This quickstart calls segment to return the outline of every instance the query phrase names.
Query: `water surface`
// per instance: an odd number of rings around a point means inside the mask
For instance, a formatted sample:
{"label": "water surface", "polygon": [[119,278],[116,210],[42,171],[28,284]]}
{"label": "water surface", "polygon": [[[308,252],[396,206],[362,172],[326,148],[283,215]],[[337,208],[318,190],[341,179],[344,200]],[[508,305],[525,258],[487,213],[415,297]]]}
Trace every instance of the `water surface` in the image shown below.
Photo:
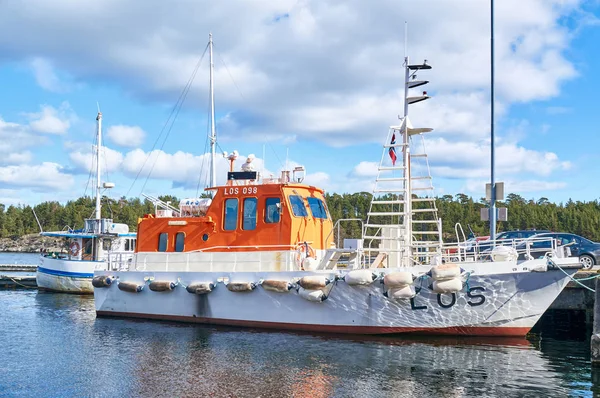
{"label": "water surface", "polygon": [[0,357],[0,396],[37,396],[41,397],[74,396],[133,396],[300,397],[459,397],[520,396],[543,397],[590,396],[596,388],[589,362],[589,343],[585,341],[561,341],[549,339],[526,340],[522,339],[409,338],[404,336],[371,338],[274,332],[147,321],[102,318],[96,320],[92,297],[38,292],[34,290],[0,291],[0,341],[3,351]]}

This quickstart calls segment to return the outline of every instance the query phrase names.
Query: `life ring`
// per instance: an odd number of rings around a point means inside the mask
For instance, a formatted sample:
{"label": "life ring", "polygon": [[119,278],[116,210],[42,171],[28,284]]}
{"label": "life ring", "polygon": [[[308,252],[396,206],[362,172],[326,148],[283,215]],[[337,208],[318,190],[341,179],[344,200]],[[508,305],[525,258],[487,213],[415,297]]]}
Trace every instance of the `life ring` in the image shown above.
{"label": "life ring", "polygon": [[314,249],[306,242],[298,243],[296,247],[296,263],[299,268],[303,271],[303,260],[310,257],[316,259],[316,253]]}
{"label": "life ring", "polygon": [[71,256],[78,256],[80,251],[80,246],[78,242],[77,241],[73,241],[70,245],[69,248],[69,252]]}

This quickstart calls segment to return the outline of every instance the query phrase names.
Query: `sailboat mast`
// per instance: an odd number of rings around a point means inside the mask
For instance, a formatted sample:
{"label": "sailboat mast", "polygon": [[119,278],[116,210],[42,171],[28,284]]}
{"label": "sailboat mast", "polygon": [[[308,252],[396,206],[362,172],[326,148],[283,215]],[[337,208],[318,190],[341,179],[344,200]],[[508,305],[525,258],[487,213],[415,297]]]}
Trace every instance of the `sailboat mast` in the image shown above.
{"label": "sailboat mast", "polygon": [[95,217],[97,220],[101,219],[101,163],[100,154],[102,143],[102,113],[98,112],[96,120],[97,120],[97,135],[96,158],[96,198]]}
{"label": "sailboat mast", "polygon": [[216,150],[215,148],[216,144],[215,121],[214,91],[213,74],[214,67],[213,58],[213,47],[212,32],[209,35],[209,46],[210,68],[210,112],[211,124],[210,141],[211,151],[210,174],[210,187],[214,187],[216,184]]}
{"label": "sailboat mast", "polygon": [[410,166],[410,153],[408,127],[408,99],[410,72],[409,65],[409,58],[407,54],[405,57],[405,87],[404,110],[404,114],[402,128],[403,147],[404,185],[404,226],[406,255],[411,259],[412,253],[412,201],[411,173]]}

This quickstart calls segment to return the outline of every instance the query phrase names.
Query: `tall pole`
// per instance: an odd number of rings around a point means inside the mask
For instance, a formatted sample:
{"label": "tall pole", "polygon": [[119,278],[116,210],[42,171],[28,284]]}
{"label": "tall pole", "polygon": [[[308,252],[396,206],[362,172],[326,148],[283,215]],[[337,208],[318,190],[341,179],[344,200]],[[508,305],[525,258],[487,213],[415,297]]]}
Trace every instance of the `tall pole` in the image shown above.
{"label": "tall pole", "polygon": [[491,188],[490,211],[489,220],[490,218],[490,239],[495,241],[496,233],[496,225],[497,221],[496,212],[496,198],[495,175],[495,156],[494,111],[495,94],[494,93],[494,1],[490,0],[491,4],[491,90],[490,94],[491,96],[490,100],[491,104],[491,131],[490,135],[491,141]]}
{"label": "tall pole", "polygon": [[412,205],[411,201],[412,197],[411,188],[410,151],[409,146],[408,123],[408,98],[410,74],[409,65],[409,58],[407,54],[407,24],[405,21],[405,55],[404,59],[405,65],[405,86],[404,109],[403,129],[404,129],[402,137],[403,148],[403,158],[405,187],[404,198],[404,215],[405,241],[406,255],[409,260],[412,256]]}
{"label": "tall pole", "polygon": [[97,164],[96,171],[96,198],[95,219],[101,219],[101,161],[100,157],[102,142],[102,113],[98,111],[97,118],[97,136],[96,159]]}
{"label": "tall pole", "polygon": [[210,108],[211,116],[210,114],[211,122],[210,142],[211,148],[211,162],[210,173],[211,171],[210,180],[210,187],[214,187],[216,184],[216,159],[215,148],[216,144],[215,121],[214,91],[213,76],[214,65],[213,60],[213,47],[212,32],[209,35],[209,45],[210,67]]}

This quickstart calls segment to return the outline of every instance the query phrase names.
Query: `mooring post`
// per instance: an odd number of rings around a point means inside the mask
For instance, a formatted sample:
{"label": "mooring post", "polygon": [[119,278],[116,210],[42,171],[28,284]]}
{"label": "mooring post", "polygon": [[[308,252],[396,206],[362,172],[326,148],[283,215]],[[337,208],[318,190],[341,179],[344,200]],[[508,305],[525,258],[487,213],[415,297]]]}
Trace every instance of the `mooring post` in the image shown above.
{"label": "mooring post", "polygon": [[594,304],[593,325],[593,330],[591,338],[591,357],[592,365],[596,366],[600,366],[600,278],[595,278],[595,300]]}

